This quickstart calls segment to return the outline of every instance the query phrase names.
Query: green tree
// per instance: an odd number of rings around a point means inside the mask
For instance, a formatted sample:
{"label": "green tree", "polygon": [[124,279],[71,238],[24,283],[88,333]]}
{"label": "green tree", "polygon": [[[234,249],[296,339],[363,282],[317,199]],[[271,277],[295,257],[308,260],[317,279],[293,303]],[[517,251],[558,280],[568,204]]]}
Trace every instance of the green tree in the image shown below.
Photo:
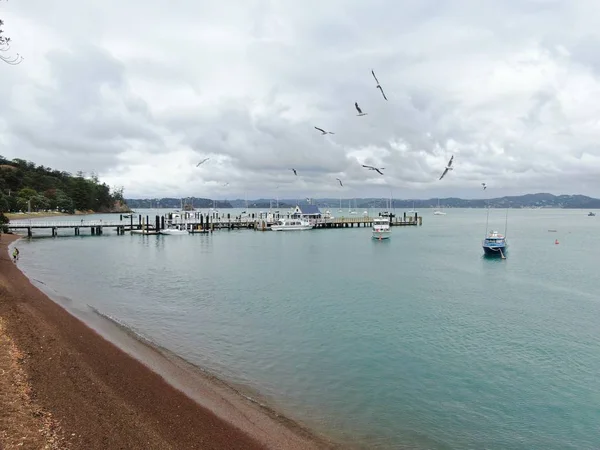
{"label": "green tree", "polygon": [[8,161],[0,155],[0,193],[5,195],[8,205],[8,211],[27,210],[30,201],[32,210],[41,209],[57,209],[68,212],[73,212],[75,208],[83,210],[110,211],[114,206],[117,197],[122,198],[122,190],[118,190],[115,194],[106,183],[101,183],[95,173],[90,178],[74,177],[70,173],[56,170],[21,159],[16,159]]}
{"label": "green tree", "polygon": [[74,211],[74,207],[72,199],[62,192],[56,196],[56,209],[57,209],[62,212],[69,213],[73,213]]}
{"label": "green tree", "polygon": [[[18,196],[18,206],[20,210],[24,211],[29,209],[30,204],[29,202],[36,198],[38,194],[34,189],[28,188],[24,188],[19,191]],[[35,204],[32,201],[31,208],[33,209]]]}

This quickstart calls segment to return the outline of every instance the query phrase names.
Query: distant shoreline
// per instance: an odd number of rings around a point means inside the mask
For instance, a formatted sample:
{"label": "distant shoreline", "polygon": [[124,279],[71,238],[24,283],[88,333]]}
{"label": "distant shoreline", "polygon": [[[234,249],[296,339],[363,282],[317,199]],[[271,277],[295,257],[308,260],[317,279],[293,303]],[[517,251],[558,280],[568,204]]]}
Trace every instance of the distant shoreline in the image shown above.
{"label": "distant shoreline", "polygon": [[[2,420],[4,433],[0,435],[0,446],[17,446],[22,440],[37,448],[63,448],[66,443],[74,448],[98,449],[113,448],[152,449],[175,448],[249,449],[270,448],[312,449],[335,447],[328,441],[322,440],[293,422],[249,400],[218,379],[191,369],[160,351],[133,337],[103,318],[98,332],[91,328],[35,287],[7,254],[8,246],[20,236],[3,235],[0,242],[0,301],[0,343],[0,361],[4,367],[12,367],[9,377],[0,377],[0,389],[4,395],[0,399],[0,411],[11,411],[7,420]],[[119,347],[101,336],[107,332],[118,337]]]}

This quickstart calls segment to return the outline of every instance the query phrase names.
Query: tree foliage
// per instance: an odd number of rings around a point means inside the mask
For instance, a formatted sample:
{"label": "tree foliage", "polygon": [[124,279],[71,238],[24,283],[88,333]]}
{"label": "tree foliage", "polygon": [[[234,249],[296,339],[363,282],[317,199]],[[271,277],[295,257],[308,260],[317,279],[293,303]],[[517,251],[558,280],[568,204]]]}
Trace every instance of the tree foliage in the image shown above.
{"label": "tree foliage", "polygon": [[110,187],[105,183],[101,183],[95,175],[89,178],[84,178],[83,173],[78,176],[74,176],[69,173],[41,166],[37,166],[32,162],[19,159],[8,160],[0,155],[0,212],[5,212],[32,211],[44,211],[49,210],[72,213],[76,210],[85,211],[110,212],[114,207],[116,201],[122,200],[122,187],[112,194]]}

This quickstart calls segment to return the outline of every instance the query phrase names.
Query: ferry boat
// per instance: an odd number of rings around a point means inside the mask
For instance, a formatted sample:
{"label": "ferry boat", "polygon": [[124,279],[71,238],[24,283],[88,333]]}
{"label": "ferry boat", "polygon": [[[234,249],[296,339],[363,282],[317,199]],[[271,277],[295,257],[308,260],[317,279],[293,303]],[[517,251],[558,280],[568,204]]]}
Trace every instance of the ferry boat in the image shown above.
{"label": "ferry boat", "polygon": [[309,230],[315,227],[309,221],[302,219],[279,219],[276,223],[271,226],[271,231],[296,231]]}
{"label": "ferry boat", "polygon": [[378,217],[373,219],[372,231],[372,235],[373,239],[382,240],[391,238],[391,229],[390,222],[389,218],[383,217]]}
{"label": "ferry boat", "polygon": [[588,214],[589,217],[592,217],[596,215],[595,213],[590,211]]}
{"label": "ferry boat", "polygon": [[482,245],[484,252],[484,254],[489,255],[501,256],[503,258],[508,246],[505,236],[499,233],[498,231],[492,230],[483,241]]}

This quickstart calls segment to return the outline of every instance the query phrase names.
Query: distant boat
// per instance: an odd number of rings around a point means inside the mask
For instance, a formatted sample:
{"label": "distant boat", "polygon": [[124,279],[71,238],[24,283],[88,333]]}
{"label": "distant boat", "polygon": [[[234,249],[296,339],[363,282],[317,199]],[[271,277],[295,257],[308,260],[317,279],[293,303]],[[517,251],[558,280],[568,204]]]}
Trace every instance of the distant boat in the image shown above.
{"label": "distant boat", "polygon": [[188,230],[185,227],[185,225],[174,225],[176,226],[171,226],[167,228],[160,230],[159,233],[163,235],[185,235],[189,234]]}
{"label": "distant boat", "polygon": [[442,211],[441,212],[439,201],[439,197],[438,200],[438,204],[436,209],[433,214],[436,215],[446,215],[446,213]]}
{"label": "distant boat", "polygon": [[135,229],[130,231],[131,234],[151,235],[158,235],[159,233],[158,231],[147,229]]}
{"label": "distant boat", "polygon": [[[356,210],[352,208],[350,199],[349,201],[349,211],[348,211],[350,215],[355,215],[357,214]],[[356,198],[355,200],[355,206],[356,204]]]}
{"label": "distant boat", "polygon": [[391,237],[391,231],[390,222],[389,218],[379,217],[373,219],[372,232],[372,238],[377,240],[390,239]]}
{"label": "distant boat", "polygon": [[412,214],[417,213],[418,211],[414,209],[415,202],[413,201],[412,207],[411,210],[407,211],[407,213]]}
{"label": "distant boat", "polygon": [[588,217],[595,216],[596,214],[590,211],[588,214]]}

